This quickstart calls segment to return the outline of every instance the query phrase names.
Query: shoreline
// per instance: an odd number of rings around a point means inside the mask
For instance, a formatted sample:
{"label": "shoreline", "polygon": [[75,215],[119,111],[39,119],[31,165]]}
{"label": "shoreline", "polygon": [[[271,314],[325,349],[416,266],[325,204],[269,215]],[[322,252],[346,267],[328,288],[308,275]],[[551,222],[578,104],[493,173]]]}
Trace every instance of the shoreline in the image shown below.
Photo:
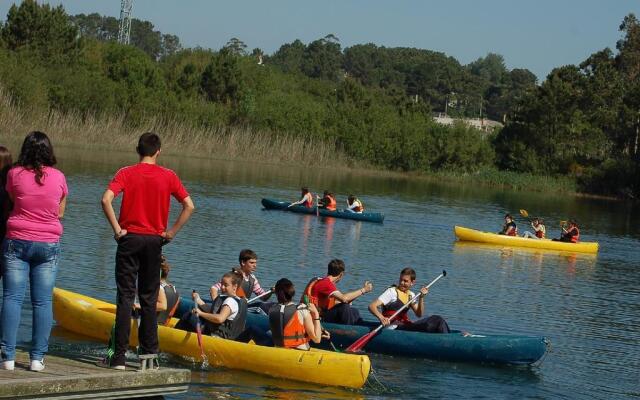
{"label": "shoreline", "polygon": [[200,159],[204,161],[219,161],[248,162],[280,167],[312,168],[398,179],[416,179],[452,186],[457,186],[471,183],[482,187],[523,192],[562,194],[585,198],[612,200],[627,200],[619,197],[582,193],[575,190],[575,179],[552,177],[501,171],[491,168],[472,173],[449,171],[434,172],[416,171],[397,171],[385,169],[362,161],[352,159],[326,142],[255,130],[248,127],[223,127],[211,128],[194,126],[178,120],[160,120],[152,117],[136,127],[131,126],[120,116],[97,118],[89,116],[84,118],[74,114],[66,114],[52,110],[47,113],[25,113],[10,102],[0,91],[0,144],[4,144],[17,154],[24,135],[31,130],[41,130],[49,134],[56,148],[95,151],[99,150],[130,155],[141,131],[158,131],[162,138],[166,156],[179,159]]}
{"label": "shoreline", "polygon": [[[524,193],[528,192],[537,193],[546,192],[556,195],[562,194],[581,198],[613,201],[623,201],[628,200],[623,198],[586,193],[569,190],[558,190],[559,185],[572,181],[566,178],[562,181],[552,177],[521,174],[492,170],[479,171],[475,173],[406,171],[396,171],[379,168],[353,160],[332,167],[310,164],[315,169],[329,171],[329,170],[347,173],[356,173],[363,176],[372,176],[386,178],[409,180],[418,180],[450,186],[458,186],[471,183],[487,188],[492,188],[498,190],[511,190]],[[258,164],[273,167],[304,167],[305,165],[297,160],[282,161],[284,160],[255,159],[250,157],[224,157],[217,154],[207,155],[200,152],[185,154],[191,148],[173,143],[169,143],[170,149],[164,152],[164,158],[178,161],[183,160],[200,160],[204,162],[228,162],[239,163],[249,161],[253,164]],[[55,147],[61,149],[61,154],[67,151],[100,150],[108,150],[114,158],[125,160],[135,158],[133,151],[136,135],[131,136],[131,146],[125,146],[121,143],[115,146],[102,142],[98,142],[79,144],[68,139],[59,140],[59,135],[51,134]],[[18,153],[20,145],[20,138],[0,134],[0,145],[4,145],[12,150],[13,155]],[[487,173],[495,174],[497,178],[506,178],[503,183],[498,183],[482,176]],[[526,184],[509,182],[509,179],[524,179]],[[531,190],[530,187],[539,187],[541,190]],[[551,180],[555,185],[547,184]]]}

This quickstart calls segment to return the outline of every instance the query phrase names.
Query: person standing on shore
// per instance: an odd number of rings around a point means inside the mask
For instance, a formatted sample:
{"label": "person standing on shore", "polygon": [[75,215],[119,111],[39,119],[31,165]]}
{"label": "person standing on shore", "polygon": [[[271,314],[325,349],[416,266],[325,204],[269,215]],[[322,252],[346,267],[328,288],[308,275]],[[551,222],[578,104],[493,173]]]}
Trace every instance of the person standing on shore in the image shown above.
{"label": "person standing on shore", "polygon": [[56,160],[51,142],[44,132],[35,131],[28,134],[24,140],[18,160],[13,168],[9,170],[6,180],[6,191],[10,200],[14,205],[7,222],[6,236],[2,244],[3,285],[2,326],[2,369],[14,371],[17,333],[20,322],[22,304],[27,286],[29,282],[33,310],[32,319],[32,347],[30,351],[30,370],[37,372],[44,370],[44,357],[48,350],[48,343],[53,319],[52,308],[52,295],[60,254],[60,240],[63,230],[60,220],[64,215],[68,190],[65,175],[54,167]]}
{"label": "person standing on shore", "polygon": [[[117,243],[116,264],[117,305],[115,331],[115,352],[107,362],[108,366],[118,369],[125,369],[125,354],[128,347],[131,322],[131,312],[136,292],[136,286],[141,309],[138,336],[140,345],[139,354],[158,354],[156,304],[160,282],[160,273],[162,246],[171,241],[188,220],[194,210],[194,204],[176,173],[169,169],[157,165],[157,159],[161,150],[161,139],[156,133],[148,132],[140,136],[136,150],[140,158],[140,163],[122,168],[115,175],[102,197],[102,207],[105,215],[113,230],[115,239]],[[182,205],[182,210],[172,227],[167,230],[171,195]],[[123,195],[119,218],[116,217],[112,202],[122,191]]]}
{"label": "person standing on shore", "polygon": [[[8,171],[11,169],[13,162],[11,153],[5,146],[0,146],[0,240],[3,240],[6,234],[6,225],[11,208],[11,201],[5,187],[7,180]],[[2,274],[0,269],[0,279]]]}

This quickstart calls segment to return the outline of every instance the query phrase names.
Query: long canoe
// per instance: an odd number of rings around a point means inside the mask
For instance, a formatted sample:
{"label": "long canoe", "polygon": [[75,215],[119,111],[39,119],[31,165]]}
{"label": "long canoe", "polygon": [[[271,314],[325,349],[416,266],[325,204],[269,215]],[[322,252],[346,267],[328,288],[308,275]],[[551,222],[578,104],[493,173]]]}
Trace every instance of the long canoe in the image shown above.
{"label": "long canoe", "polygon": [[[388,329],[384,329],[365,346],[364,351],[374,353],[415,358],[422,358],[446,361],[500,364],[505,365],[530,365],[539,360],[546,353],[549,342],[547,338],[536,336],[473,334],[465,337],[462,332],[457,331],[447,334],[435,334]],[[373,321],[366,321],[361,325],[346,325],[323,323],[323,328],[331,332],[331,341],[338,348],[345,349],[359,338],[380,324]],[[270,329],[268,319],[264,314],[249,312],[247,318],[247,327],[262,334]],[[182,297],[178,312],[187,312],[193,305],[192,300]],[[328,343],[323,340],[322,347],[329,348]]]}
{"label": "long canoe", "polygon": [[585,242],[573,243],[554,241],[547,239],[541,239],[527,238],[516,236],[510,236],[476,230],[459,226],[455,226],[454,231],[457,238],[462,241],[468,241],[501,245],[508,246],[523,247],[545,249],[568,252],[597,253],[599,246],[597,242]]}
{"label": "long canoe", "polygon": [[[473,334],[465,337],[459,330],[448,334],[442,334],[414,332],[388,329],[384,329],[365,346],[364,351],[374,353],[415,358],[424,358],[443,361],[449,361],[514,365],[529,365],[535,363],[545,354],[549,341],[543,337],[530,336]],[[336,347],[345,349],[359,338],[380,324],[372,321],[367,321],[363,324],[353,326],[327,323],[323,323],[323,327],[331,333],[331,340]],[[250,328],[265,331],[269,329],[268,318],[262,314],[249,313],[247,323]]]}
{"label": "long canoe", "polygon": [[298,205],[289,207],[291,203],[287,202],[278,201],[270,199],[262,199],[262,204],[265,209],[271,209],[287,211],[298,213],[311,214],[316,215],[317,211],[320,216],[356,220],[370,222],[382,223],[384,220],[384,214],[380,213],[372,213],[366,212],[360,213],[356,213],[345,211],[335,210],[337,211],[332,211],[321,208],[318,211],[316,206],[310,208]]}
{"label": "long canoe", "polygon": [[[370,359],[366,356],[332,352],[321,350],[302,351],[254,345],[208,336],[202,336],[204,351],[210,365],[248,371],[269,376],[323,385],[359,388],[363,386],[370,371]],[[56,287],[53,299],[54,315],[58,324],[70,331],[103,341],[108,342],[115,316],[116,307],[112,304]],[[202,361],[196,334],[168,327],[158,326],[159,343],[161,351]],[[136,346],[138,342],[136,322],[132,320],[130,346]],[[178,321],[173,318],[172,326]]]}

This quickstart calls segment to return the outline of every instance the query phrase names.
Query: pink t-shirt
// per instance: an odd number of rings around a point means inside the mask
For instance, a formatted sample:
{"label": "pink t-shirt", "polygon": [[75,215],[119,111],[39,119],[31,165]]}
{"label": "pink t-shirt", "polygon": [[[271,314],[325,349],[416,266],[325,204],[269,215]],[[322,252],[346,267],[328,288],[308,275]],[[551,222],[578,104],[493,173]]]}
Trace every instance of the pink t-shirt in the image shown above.
{"label": "pink t-shirt", "polygon": [[58,242],[63,231],[62,225],[59,218],[59,206],[63,198],[68,194],[68,190],[64,173],[52,167],[43,167],[42,186],[35,181],[35,172],[19,166],[11,169],[7,176],[6,190],[15,202],[7,223],[7,238],[43,242]]}

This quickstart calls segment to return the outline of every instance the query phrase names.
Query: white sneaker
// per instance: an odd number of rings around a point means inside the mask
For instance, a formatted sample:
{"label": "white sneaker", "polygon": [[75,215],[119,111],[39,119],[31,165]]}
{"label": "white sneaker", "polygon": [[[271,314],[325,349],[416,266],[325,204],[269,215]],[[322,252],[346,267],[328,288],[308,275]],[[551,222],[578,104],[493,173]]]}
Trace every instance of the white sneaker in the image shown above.
{"label": "white sneaker", "polygon": [[45,366],[43,360],[32,360],[30,366],[30,370],[34,372],[39,372],[44,370],[45,368]]}
{"label": "white sneaker", "polygon": [[2,369],[7,370],[13,371],[15,367],[15,360],[12,360],[8,361],[3,361],[2,364]]}

